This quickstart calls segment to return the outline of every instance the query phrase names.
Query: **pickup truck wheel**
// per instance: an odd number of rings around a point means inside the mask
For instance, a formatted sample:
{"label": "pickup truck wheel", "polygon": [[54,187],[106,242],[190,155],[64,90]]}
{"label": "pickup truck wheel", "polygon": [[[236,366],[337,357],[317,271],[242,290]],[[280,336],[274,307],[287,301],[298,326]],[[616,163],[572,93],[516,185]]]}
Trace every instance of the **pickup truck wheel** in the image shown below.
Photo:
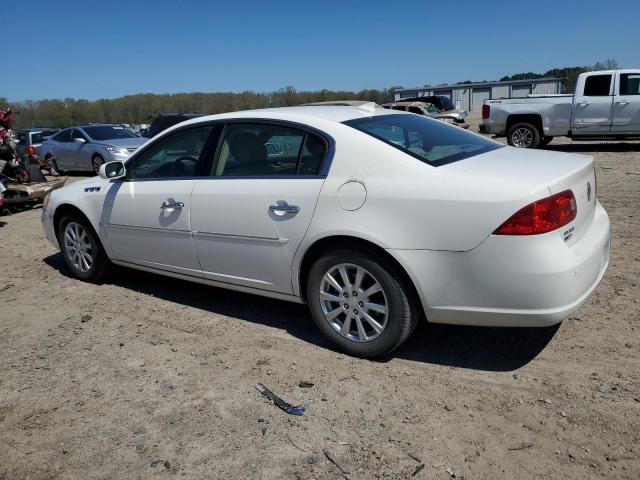
{"label": "pickup truck wheel", "polygon": [[547,145],[552,141],[554,137],[552,136],[542,136],[540,140],[540,145],[543,146]]}
{"label": "pickup truck wheel", "polygon": [[510,128],[507,135],[508,145],[520,148],[530,148],[534,149],[538,147],[540,143],[540,133],[536,127],[528,123],[517,123]]}

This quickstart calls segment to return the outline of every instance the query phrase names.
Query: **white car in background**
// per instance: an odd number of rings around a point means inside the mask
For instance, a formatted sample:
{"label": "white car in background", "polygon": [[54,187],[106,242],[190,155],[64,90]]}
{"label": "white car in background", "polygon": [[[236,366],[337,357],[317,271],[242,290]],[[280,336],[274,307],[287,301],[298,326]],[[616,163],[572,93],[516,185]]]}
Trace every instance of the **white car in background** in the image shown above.
{"label": "white car in background", "polygon": [[200,117],[177,125],[160,134],[126,161],[102,165],[99,176],[51,192],[41,215],[47,238],[62,251],[67,265],[78,278],[96,282],[112,263],[183,279],[308,304],[317,327],[341,349],[353,355],[378,356],[391,352],[409,337],[420,318],[442,323],[502,326],[546,326],[560,322],[578,308],[595,288],[607,268],[609,253],[609,218],[597,199],[593,160],[588,156],[515,149],[452,126],[420,116],[368,106],[309,106],[248,111]]}

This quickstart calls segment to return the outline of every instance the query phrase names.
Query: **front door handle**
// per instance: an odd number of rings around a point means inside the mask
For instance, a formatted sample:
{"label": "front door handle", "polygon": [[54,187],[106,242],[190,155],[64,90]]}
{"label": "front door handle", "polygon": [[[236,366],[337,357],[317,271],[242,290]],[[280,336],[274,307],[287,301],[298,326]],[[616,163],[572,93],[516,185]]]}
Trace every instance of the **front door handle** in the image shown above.
{"label": "front door handle", "polygon": [[173,202],[164,201],[161,205],[160,209],[181,209],[185,206],[183,202],[177,202],[173,201]]}
{"label": "front door handle", "polygon": [[274,213],[278,215],[283,215],[288,213],[291,214],[298,214],[301,208],[295,205],[290,205],[283,201],[279,201],[269,206],[269,211]]}
{"label": "front door handle", "polygon": [[585,106],[589,105],[589,102],[579,102],[578,105],[581,106]]}

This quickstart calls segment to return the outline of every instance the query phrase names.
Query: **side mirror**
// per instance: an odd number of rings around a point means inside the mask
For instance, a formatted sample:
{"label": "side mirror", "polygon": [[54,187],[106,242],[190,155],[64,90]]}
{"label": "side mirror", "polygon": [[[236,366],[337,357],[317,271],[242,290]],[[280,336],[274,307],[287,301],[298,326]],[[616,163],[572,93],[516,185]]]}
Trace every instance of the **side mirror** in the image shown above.
{"label": "side mirror", "polygon": [[82,144],[86,143],[86,140],[84,138],[76,137],[74,138],[73,139],[73,143],[77,143]]}
{"label": "side mirror", "polygon": [[99,171],[99,175],[101,178],[111,180],[125,177],[126,171],[125,166],[123,162],[115,161],[107,163],[101,165]]}

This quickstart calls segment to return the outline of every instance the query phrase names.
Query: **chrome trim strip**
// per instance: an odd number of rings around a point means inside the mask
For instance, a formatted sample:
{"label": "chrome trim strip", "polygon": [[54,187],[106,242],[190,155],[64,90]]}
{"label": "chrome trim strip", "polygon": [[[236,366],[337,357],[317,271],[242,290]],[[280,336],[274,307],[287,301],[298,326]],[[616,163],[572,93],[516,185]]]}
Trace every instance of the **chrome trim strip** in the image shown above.
{"label": "chrome trim strip", "polygon": [[219,239],[230,241],[236,240],[259,243],[271,243],[280,245],[284,245],[288,243],[289,239],[282,238],[266,237],[243,235],[209,232],[195,231],[193,233],[194,237],[210,238]]}
{"label": "chrome trim strip", "polygon": [[108,227],[124,229],[140,230],[147,231],[156,231],[166,233],[173,233],[190,235],[192,233],[188,230],[174,229],[167,229],[155,227],[140,226],[134,225],[123,225],[119,224],[107,223]]}

